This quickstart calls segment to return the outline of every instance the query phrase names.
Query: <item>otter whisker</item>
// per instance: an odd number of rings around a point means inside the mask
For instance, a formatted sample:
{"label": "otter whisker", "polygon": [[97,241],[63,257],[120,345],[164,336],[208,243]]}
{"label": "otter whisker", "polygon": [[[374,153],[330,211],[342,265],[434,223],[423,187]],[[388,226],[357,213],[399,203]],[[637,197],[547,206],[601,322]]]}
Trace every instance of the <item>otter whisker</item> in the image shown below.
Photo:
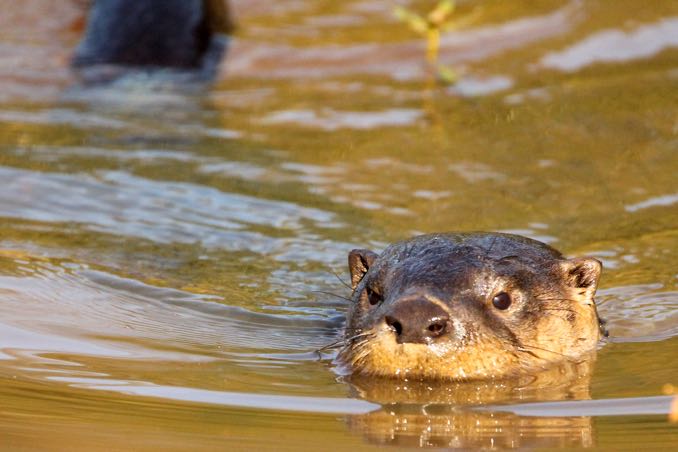
{"label": "otter whisker", "polygon": [[350,337],[346,339],[346,342],[350,342],[355,340],[356,339],[365,337],[375,334],[371,332],[363,332]]}
{"label": "otter whisker", "polygon": [[339,274],[338,274],[332,270],[329,271],[337,278],[337,279],[340,283],[349,289],[353,290],[352,289],[351,285],[344,281]]}
{"label": "otter whisker", "polygon": [[542,308],[541,311],[543,312],[547,311],[566,312],[571,314],[578,315],[578,312],[574,310],[565,308]]}
{"label": "otter whisker", "polygon": [[[351,358],[351,364],[360,367],[370,354],[371,354],[372,350],[368,347],[363,346],[355,352]],[[366,341],[363,345],[367,344]]]}
{"label": "otter whisker", "polygon": [[[378,335],[372,331],[367,331],[353,336],[346,339],[345,347],[340,353],[340,357],[348,361],[351,365],[360,366],[371,353],[372,351],[369,345],[371,340]],[[342,355],[349,354],[348,359]]]}
{"label": "otter whisker", "polygon": [[529,353],[536,357],[538,357],[534,353],[529,350],[525,350],[525,348],[536,350],[543,351],[557,355],[562,357],[571,362],[576,363],[580,361],[575,360],[571,357],[562,353],[532,345],[521,344],[517,349],[522,352]]}
{"label": "otter whisker", "polygon": [[[569,318],[571,314],[572,315],[576,316],[579,314],[574,310],[573,310],[565,308],[544,308],[540,310],[546,314],[551,315],[560,319],[564,321],[571,321],[573,320]],[[570,314],[564,315],[559,315],[552,313],[546,312],[548,311],[565,312]]]}
{"label": "otter whisker", "polygon": [[360,328],[346,328],[345,332],[348,334],[359,334],[363,332],[364,331]]}
{"label": "otter whisker", "polygon": [[339,340],[331,343],[319,348],[315,350],[316,354],[326,350],[343,345],[345,345],[345,339],[341,339]]}
{"label": "otter whisker", "polygon": [[331,343],[324,346],[316,350],[316,352],[320,352],[331,348],[346,345],[356,339],[367,336],[374,333],[368,332],[360,333],[353,336],[347,338],[343,338]]}
{"label": "otter whisker", "polygon": [[550,298],[541,298],[538,296],[535,297],[540,301],[564,301],[576,303],[580,302],[577,300],[569,298],[558,297]]}

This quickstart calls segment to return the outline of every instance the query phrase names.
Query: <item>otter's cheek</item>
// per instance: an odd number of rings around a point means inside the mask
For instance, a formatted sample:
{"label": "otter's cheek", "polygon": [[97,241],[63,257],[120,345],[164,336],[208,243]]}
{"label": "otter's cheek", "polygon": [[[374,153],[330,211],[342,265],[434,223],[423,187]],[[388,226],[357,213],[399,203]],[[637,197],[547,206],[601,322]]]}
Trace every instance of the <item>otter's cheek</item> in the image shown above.
{"label": "otter's cheek", "polygon": [[574,304],[568,309],[547,311],[551,315],[544,315],[534,329],[535,335],[520,339],[526,347],[533,346],[531,351],[545,362],[554,362],[561,361],[564,355],[568,357],[575,358],[596,348],[600,336],[598,320],[594,309],[590,305],[580,304]]}

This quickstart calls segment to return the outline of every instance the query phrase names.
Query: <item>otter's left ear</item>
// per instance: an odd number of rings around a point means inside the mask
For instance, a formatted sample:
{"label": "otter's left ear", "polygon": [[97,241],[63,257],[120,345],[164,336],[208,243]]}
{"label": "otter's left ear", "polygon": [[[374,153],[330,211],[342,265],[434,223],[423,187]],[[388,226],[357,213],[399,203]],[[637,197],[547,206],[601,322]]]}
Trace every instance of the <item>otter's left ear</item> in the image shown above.
{"label": "otter's left ear", "polygon": [[349,253],[348,260],[348,264],[351,277],[351,281],[352,289],[354,290],[377,258],[378,256],[376,253],[370,250],[362,249],[354,249]]}
{"label": "otter's left ear", "polygon": [[572,288],[578,291],[580,295],[584,296],[588,300],[592,299],[597,288],[602,269],[602,263],[594,258],[585,257],[587,258],[576,258],[562,261],[561,265],[566,283]]}

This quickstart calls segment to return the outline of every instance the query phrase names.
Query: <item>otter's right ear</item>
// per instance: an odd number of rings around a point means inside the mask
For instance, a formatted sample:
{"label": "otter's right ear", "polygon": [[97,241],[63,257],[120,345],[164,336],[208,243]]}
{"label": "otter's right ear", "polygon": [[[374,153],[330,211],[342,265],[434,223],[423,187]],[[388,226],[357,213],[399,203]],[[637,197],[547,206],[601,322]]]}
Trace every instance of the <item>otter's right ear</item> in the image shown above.
{"label": "otter's right ear", "polygon": [[377,258],[378,256],[376,253],[370,250],[362,249],[354,249],[349,253],[348,260],[348,264],[351,277],[351,281],[352,289],[354,290]]}
{"label": "otter's right ear", "polygon": [[564,273],[565,279],[569,286],[576,290],[588,301],[592,300],[597,288],[602,269],[602,263],[594,258],[587,257],[583,258],[576,258],[563,261],[561,267]]}

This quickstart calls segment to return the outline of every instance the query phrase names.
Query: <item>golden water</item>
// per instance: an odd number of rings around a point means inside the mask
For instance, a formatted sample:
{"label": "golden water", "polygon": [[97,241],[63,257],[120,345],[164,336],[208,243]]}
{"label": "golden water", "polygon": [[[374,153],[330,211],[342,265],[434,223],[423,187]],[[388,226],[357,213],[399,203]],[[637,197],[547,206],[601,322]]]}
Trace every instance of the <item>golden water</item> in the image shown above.
{"label": "golden water", "polygon": [[[66,64],[69,53],[78,40],[82,1],[30,1],[4,4],[0,19],[0,444],[3,449],[120,450],[271,448],[354,450],[380,444],[451,447],[538,447],[665,448],[678,443],[678,426],[667,421],[667,384],[678,385],[678,102],[678,7],[671,2],[488,1],[460,3],[460,14],[482,6],[476,23],[442,38],[441,61],[463,74],[457,86],[427,91],[424,43],[392,18],[390,1],[233,2],[240,25],[217,83],[203,94],[151,89],[136,79],[121,87],[79,89]],[[345,301],[319,292],[347,293],[332,272],[345,276],[346,255],[352,247],[382,248],[386,243],[418,233],[453,230],[509,230],[547,241],[569,255],[595,255],[606,265],[597,301],[612,333],[589,374],[576,380],[423,386],[381,382],[348,381],[333,367],[332,354],[315,351],[340,336]],[[590,400],[603,412],[571,414],[562,400]],[[518,407],[527,402],[555,402],[526,415]],[[619,407],[608,399],[634,400]]]}

